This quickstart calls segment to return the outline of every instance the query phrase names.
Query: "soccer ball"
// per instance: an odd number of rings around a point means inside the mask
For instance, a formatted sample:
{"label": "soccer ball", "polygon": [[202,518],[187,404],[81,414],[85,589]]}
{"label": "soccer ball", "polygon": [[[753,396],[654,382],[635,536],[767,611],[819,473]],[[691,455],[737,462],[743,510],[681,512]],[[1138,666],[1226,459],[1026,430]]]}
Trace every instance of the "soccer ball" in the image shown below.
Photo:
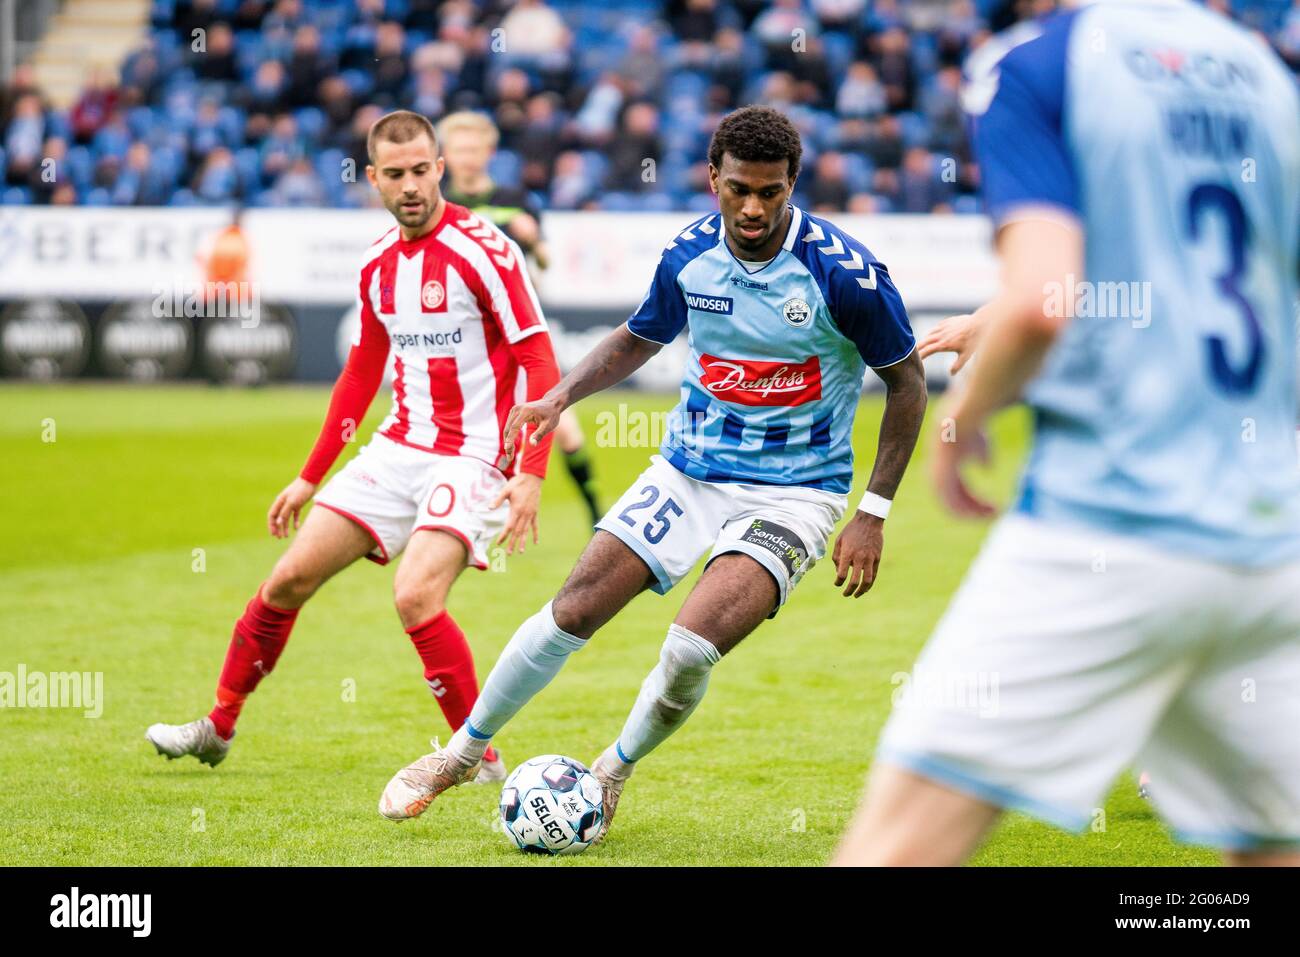
{"label": "soccer ball", "polygon": [[523,852],[549,854],[573,854],[585,850],[599,831],[603,818],[602,791],[600,783],[585,765],[570,758],[558,755],[543,755],[531,759],[517,766],[505,781],[500,800],[500,811],[505,832]]}

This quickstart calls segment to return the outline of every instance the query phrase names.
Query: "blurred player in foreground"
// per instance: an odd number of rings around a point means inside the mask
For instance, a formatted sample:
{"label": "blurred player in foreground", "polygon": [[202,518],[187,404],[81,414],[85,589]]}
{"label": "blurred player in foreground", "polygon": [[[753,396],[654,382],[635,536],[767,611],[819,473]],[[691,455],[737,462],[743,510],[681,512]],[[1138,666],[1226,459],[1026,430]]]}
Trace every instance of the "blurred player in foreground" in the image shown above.
{"label": "blurred player in foreground", "polygon": [[1001,292],[972,317],[960,317],[938,336],[966,355],[978,339],[979,354],[965,386],[949,404],[931,464],[941,499],[958,515],[988,516],[994,509],[967,488],[960,467],[984,452],[983,426],[992,412],[1023,394],[1035,415],[1035,438],[1014,511],[998,523],[915,666],[911,687],[954,688],[982,677],[998,684],[993,714],[972,706],[974,695],[917,695],[902,700],[884,731],[865,801],[835,858],[838,864],[957,864],[966,859],[1006,807],[1079,831],[1089,824],[1119,772],[1137,762],[1159,783],[1150,798],[1182,840],[1219,847],[1230,864],[1300,864],[1300,516],[1300,477],[1295,466],[1295,304],[1300,220],[1300,106],[1291,76],[1263,44],[1219,15],[1180,0],[1090,4],[1012,30],[972,58],[966,98],[1002,267]]}
{"label": "blurred player in foreground", "polygon": [[533,441],[553,430],[566,406],[621,381],[686,329],[692,353],[660,453],[607,514],[557,597],[520,626],[495,666],[470,717],[446,747],[397,772],[380,799],[380,813],[397,820],[420,814],[439,793],[467,778],[492,738],[595,632],[647,588],[664,595],[708,552],[709,562],[670,627],[658,663],[646,678],[621,734],[592,765],[604,793],[604,820],[594,840],[604,838],[624,786],[637,763],[679,727],[702,701],[713,666],[765,620],[772,617],[826,549],[836,523],[844,513],[853,478],[852,428],[865,371],[870,366],[889,388],[874,467],[862,505],[835,542],[836,586],[858,598],[875,582],[889,505],[910,458],[927,403],[924,375],[902,300],[885,269],[861,243],[789,203],[802,158],[799,134],[787,118],[769,107],[747,107],[724,118],[709,145],[710,178],[721,212],[695,221],[667,244],[644,301],[625,325],[609,335],[550,393],[511,412],[507,442],[523,427],[534,426]]}
{"label": "blurred player in foreground", "polygon": [[[540,229],[541,213],[524,189],[504,187],[495,183],[488,174],[488,166],[497,146],[500,132],[485,114],[463,110],[444,117],[436,126],[449,181],[445,193],[450,201],[467,208],[498,226],[519,244],[531,264],[540,271],[547,267],[548,253]],[[591,460],[577,415],[572,409],[566,409],[555,431],[555,439],[563,455],[565,466],[586,503],[593,524],[599,520],[601,513],[595,491]]]}
{"label": "blurred player in foreground", "polygon": [[[217,689],[217,705],[208,716],[181,726],[154,724],[147,738],[169,759],[189,754],[212,766],[226,757],[244,701],[278,660],[302,605],[331,577],[363,556],[383,565],[405,551],[394,581],[395,608],[424,664],[425,679],[453,730],[460,727],[477,697],[477,681],[469,644],[445,606],[451,586],[466,566],[488,568],[487,549],[498,534],[512,551],[537,535],[536,519],[549,448],[544,440],[528,446],[521,463],[503,445],[502,434],[511,405],[525,398],[538,399],[558,381],[559,371],[519,247],[500,230],[439,194],[442,167],[433,128],[424,116],[400,110],[378,120],[370,131],[368,178],[398,223],[366,252],[359,280],[360,329],[334,390],[321,432],[302,472],[274,501],[267,516],[270,533],[284,539],[313,495],[317,505],[236,624]],[[390,351],[396,352],[392,411],[371,440],[318,494],[317,487],[361,422],[381,383]],[[484,753],[480,780],[502,780],[506,769],[497,754]]]}

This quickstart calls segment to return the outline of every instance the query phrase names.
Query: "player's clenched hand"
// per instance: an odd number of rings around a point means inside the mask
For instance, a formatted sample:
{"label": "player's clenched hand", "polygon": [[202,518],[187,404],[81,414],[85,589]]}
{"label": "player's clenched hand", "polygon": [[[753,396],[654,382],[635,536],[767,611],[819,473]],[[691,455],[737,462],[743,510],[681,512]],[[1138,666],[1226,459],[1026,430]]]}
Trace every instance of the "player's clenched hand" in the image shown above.
{"label": "player's clenched hand", "polygon": [[282,538],[289,536],[289,523],[292,519],[293,530],[299,527],[299,517],[301,510],[311,498],[316,490],[317,486],[301,478],[295,478],[276,498],[272,504],[268,513],[268,527],[273,537]]}
{"label": "player's clenched hand", "polygon": [[918,354],[923,359],[938,352],[956,352],[957,356],[950,369],[951,374],[956,374],[966,363],[974,351],[982,326],[977,318],[970,314],[950,316],[939,322],[924,336],[918,345]]}
{"label": "player's clenched hand", "polygon": [[844,597],[860,597],[869,591],[875,580],[883,547],[883,519],[858,511],[836,540],[832,556],[836,569],[836,588],[849,581],[843,592]]}
{"label": "player's clenched hand", "polygon": [[535,475],[522,472],[509,479],[493,505],[494,510],[507,500],[510,504],[510,512],[505,527],[497,540],[497,544],[508,542],[507,554],[513,554],[517,544],[521,554],[525,549],[527,534],[531,529],[533,543],[538,543],[538,529],[537,518],[540,502],[542,479]]}
{"label": "player's clenched hand", "polygon": [[960,516],[983,518],[996,514],[996,508],[990,503],[974,495],[967,486],[961,472],[963,464],[971,458],[987,464],[990,458],[986,434],[980,429],[962,429],[955,427],[950,417],[943,417],[931,457],[931,476],[941,501],[950,510]]}
{"label": "player's clenched hand", "polygon": [[505,462],[510,462],[514,458],[517,438],[522,428],[529,427],[528,440],[533,445],[556,428],[563,410],[562,402],[544,396],[537,400],[514,406],[511,410],[503,433]]}

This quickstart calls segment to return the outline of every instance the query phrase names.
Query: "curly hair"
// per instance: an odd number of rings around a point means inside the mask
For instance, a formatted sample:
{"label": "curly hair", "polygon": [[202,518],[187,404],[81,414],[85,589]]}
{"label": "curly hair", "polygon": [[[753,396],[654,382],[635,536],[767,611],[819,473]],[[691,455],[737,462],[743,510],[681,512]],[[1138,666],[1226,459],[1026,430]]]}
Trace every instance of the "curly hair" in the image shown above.
{"label": "curly hair", "polygon": [[800,136],[793,124],[784,114],[771,107],[752,105],[737,110],[724,117],[713,134],[708,149],[708,161],[716,168],[720,168],[724,153],[730,153],[736,160],[763,162],[788,161],[788,175],[792,181],[799,173],[802,148]]}

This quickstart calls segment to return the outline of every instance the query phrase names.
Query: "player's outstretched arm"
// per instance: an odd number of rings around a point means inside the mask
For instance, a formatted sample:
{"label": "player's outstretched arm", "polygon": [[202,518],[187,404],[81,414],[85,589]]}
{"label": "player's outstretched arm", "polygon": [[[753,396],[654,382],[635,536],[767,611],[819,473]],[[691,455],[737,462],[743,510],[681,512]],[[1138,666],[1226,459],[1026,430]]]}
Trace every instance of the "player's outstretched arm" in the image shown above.
{"label": "player's outstretched arm", "polygon": [[918,344],[917,349],[921,360],[940,352],[956,352],[956,357],[950,368],[950,373],[954,375],[968,362],[975,350],[979,337],[989,318],[988,304],[971,313],[947,317],[931,328]]}
{"label": "player's outstretched arm", "polygon": [[[901,361],[876,371],[887,387],[887,396],[881,426],[876,458],[868,485],[868,491],[885,499],[893,499],[913,452],[927,406],[927,393],[924,370],[919,354],[915,350]],[[836,587],[846,584],[843,594],[847,597],[860,597],[869,591],[875,580],[883,547],[883,518],[858,510],[836,540],[832,556],[836,569]]]}
{"label": "player's outstretched arm", "polygon": [[504,434],[506,457],[512,457],[520,430],[526,426],[530,428],[528,441],[534,445],[555,429],[564,410],[583,398],[622,382],[662,348],[662,344],[638,337],[624,325],[611,332],[558,383],[539,399],[516,406],[511,410]]}

